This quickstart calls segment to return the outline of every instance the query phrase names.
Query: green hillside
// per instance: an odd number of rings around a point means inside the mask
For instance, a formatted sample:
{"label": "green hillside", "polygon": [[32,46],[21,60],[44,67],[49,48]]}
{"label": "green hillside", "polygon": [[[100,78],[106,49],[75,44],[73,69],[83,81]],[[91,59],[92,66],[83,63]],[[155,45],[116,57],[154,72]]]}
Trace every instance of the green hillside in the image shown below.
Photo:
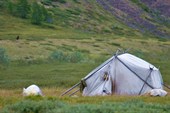
{"label": "green hillside", "polygon": [[[47,0],[39,1],[37,5],[42,8],[39,10],[46,10],[47,14],[51,14],[51,22],[47,22],[46,20],[41,20],[40,19],[41,23],[32,23],[33,7],[34,1],[28,1],[29,10],[25,18],[21,17],[17,14],[18,4],[21,4],[19,0],[9,2],[7,1],[1,1],[0,24],[0,47],[3,52],[0,52],[8,56],[7,60],[1,58],[2,61],[1,66],[1,75],[6,77],[7,76],[13,76],[11,79],[18,75],[18,73],[26,79],[28,76],[26,68],[32,68],[26,66],[40,66],[41,69],[31,69],[29,73],[30,77],[34,79],[34,82],[43,85],[48,85],[55,86],[55,83],[48,81],[50,82],[45,83],[33,78],[39,76],[46,76],[46,74],[40,72],[44,69],[53,66],[56,68],[53,63],[53,60],[60,62],[66,63],[66,64],[59,63],[58,65],[55,63],[59,68],[63,65],[67,67],[67,62],[75,66],[79,66],[74,68],[75,70],[75,74],[69,76],[76,76],[76,80],[64,86],[68,86],[72,85],[77,82],[80,78],[86,75],[91,70],[108,58],[111,57],[118,48],[125,49],[131,48],[129,52],[150,62],[154,64],[158,67],[160,67],[165,82],[170,83],[170,82],[167,78],[170,73],[169,68],[170,48],[170,44],[169,39],[159,38],[151,34],[147,33],[142,34],[139,30],[133,29],[127,26],[122,22],[117,19],[110,13],[103,9],[96,1],[84,0],[77,1],[75,0],[70,1],[70,0],[53,1]],[[61,75],[66,75],[70,72],[64,71],[58,72],[45,72],[48,74],[57,77]],[[88,65],[88,69],[82,67],[82,74],[81,71],[79,76],[76,72],[80,69],[76,70],[81,65]],[[10,9],[12,3],[13,10],[17,10],[15,14],[11,14]],[[11,84],[7,82],[7,88],[13,87],[11,82]],[[56,83],[59,84],[63,82],[57,79]],[[2,81],[0,87],[6,86]],[[26,80],[28,82],[24,82],[25,85],[32,83]],[[16,88],[22,86],[22,84],[16,86]],[[16,83],[18,78],[16,78],[16,82],[14,78],[14,83]],[[15,39],[19,36],[19,40]],[[58,57],[65,57],[63,59]],[[78,62],[81,64],[74,64]],[[35,71],[38,74],[34,74]],[[42,65],[47,65],[45,67]],[[7,70],[2,70],[5,68]],[[54,57],[54,59],[50,58]]]}
{"label": "green hillside", "polygon": [[[150,2],[143,0],[127,0],[125,6],[131,7],[141,11],[141,18],[148,21],[156,27],[153,33],[151,29],[146,29],[147,25],[141,24],[136,21],[136,14],[135,19],[123,10],[121,11],[121,7],[110,7],[110,4],[120,0],[35,0],[1,0],[0,3],[0,110],[2,109],[4,113],[11,112],[22,112],[26,113],[35,112],[45,112],[49,113],[64,112],[74,113],[78,108],[77,112],[86,111],[86,107],[88,112],[94,112],[98,113],[103,111],[108,113],[117,110],[114,112],[134,112],[138,111],[142,112],[168,112],[170,96],[163,98],[156,98],[148,96],[120,96],[116,95],[104,97],[81,97],[79,92],[77,95],[81,98],[60,97],[59,95],[69,87],[70,87],[78,82],[92,70],[115,53],[118,48],[124,50],[129,49],[129,52],[153,64],[160,69],[164,82],[168,85],[170,85],[170,81],[169,77],[170,73],[170,41],[169,37],[170,30],[168,21],[163,21],[157,16],[150,15],[151,12],[147,12],[149,7],[149,11],[153,10],[153,7],[146,6],[145,2],[150,4]],[[36,84],[41,87],[45,97],[22,97],[22,88],[32,84]],[[113,14],[113,10],[116,10],[118,15]],[[164,32],[161,35],[156,31]],[[132,22],[132,24],[128,24],[125,22]]]}

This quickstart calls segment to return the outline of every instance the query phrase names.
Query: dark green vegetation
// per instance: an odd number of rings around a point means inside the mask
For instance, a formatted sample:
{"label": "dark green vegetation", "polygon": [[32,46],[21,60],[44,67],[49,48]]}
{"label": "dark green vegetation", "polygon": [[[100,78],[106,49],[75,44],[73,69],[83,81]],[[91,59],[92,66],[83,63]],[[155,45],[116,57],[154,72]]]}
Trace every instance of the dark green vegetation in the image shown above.
{"label": "dark green vegetation", "polygon": [[[70,87],[79,81],[93,69],[108,58],[111,57],[118,48],[126,49],[130,48],[129,52],[153,64],[160,69],[164,80],[166,84],[170,84],[169,74],[170,76],[170,43],[169,39],[155,37],[153,34],[147,33],[141,33],[139,30],[130,28],[101,7],[96,1],[88,0],[36,0],[40,2],[33,0],[10,0],[12,1],[1,0],[0,3],[0,60],[0,108],[5,112],[42,112],[75,112],[75,108],[78,112],[82,111],[87,112],[108,112],[124,112],[125,109],[129,112],[167,112],[170,100],[169,96],[163,98],[143,97],[130,97],[116,96],[114,95],[110,97],[85,97],[71,98],[67,97],[62,98],[58,97],[66,88]],[[41,97],[22,98],[22,88],[32,84],[36,84],[41,87],[46,97],[41,98]],[[140,7],[142,4],[135,0],[131,0]],[[165,26],[166,32],[169,32],[169,28]],[[140,100],[132,100],[137,98]],[[147,14],[142,16],[147,17]]]}
{"label": "dark green vegetation", "polygon": [[154,113],[167,113],[169,112],[170,106],[169,104],[157,104],[147,103],[142,101],[138,99],[134,99],[123,102],[102,102],[99,104],[75,104],[71,105],[65,102],[63,102],[57,99],[50,99],[32,98],[28,99],[30,98],[23,100],[12,105],[9,105],[5,107],[2,111],[2,113],[25,113],[67,113],[92,113],[90,112],[97,113],[122,113],[126,112],[133,113],[131,112],[138,113],[147,113],[145,112]]}

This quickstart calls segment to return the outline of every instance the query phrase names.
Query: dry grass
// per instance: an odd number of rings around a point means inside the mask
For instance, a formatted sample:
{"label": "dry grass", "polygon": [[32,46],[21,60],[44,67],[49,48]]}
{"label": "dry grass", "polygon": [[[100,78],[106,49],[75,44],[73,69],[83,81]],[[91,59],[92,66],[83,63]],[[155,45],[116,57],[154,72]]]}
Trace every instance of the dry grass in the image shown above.
{"label": "dry grass", "polygon": [[[58,100],[66,102],[70,104],[78,104],[82,103],[93,104],[99,104],[105,102],[124,102],[130,100],[135,100],[133,99],[141,100],[148,103],[167,104],[170,102],[170,90],[168,90],[168,95],[165,97],[152,97],[148,95],[138,96],[129,96],[125,95],[119,96],[121,95],[104,96],[86,97],[81,96],[80,92],[71,97],[65,96],[61,97],[60,95],[65,91],[66,91],[66,89],[54,87],[45,87],[41,89],[44,95],[42,99],[50,98],[56,100]],[[1,89],[0,92],[0,109],[1,109],[5,106],[11,104],[13,104],[22,100],[26,99],[26,98],[22,96],[22,89],[18,89],[12,90]]]}
{"label": "dry grass", "polygon": [[72,47],[76,47],[76,49],[89,51],[90,53],[91,54],[93,55],[98,54],[96,55],[103,54],[108,54],[112,55],[118,48],[130,48],[135,50],[139,50],[143,52],[148,52],[152,51],[152,53],[162,53],[163,51],[167,51],[167,53],[170,49],[170,41],[165,42],[161,42],[157,40],[151,40],[131,39],[124,38],[114,39],[108,39],[104,38],[103,40],[98,40],[94,38],[92,38],[90,39],[75,40],[71,39],[49,39],[38,41],[28,41],[24,39],[22,39],[17,41],[5,40],[0,41],[0,47],[2,47],[6,49],[8,55],[13,59],[18,59],[26,57],[31,56],[36,59],[37,58],[47,58],[52,51],[56,50],[60,47],[64,46],[65,45]]}

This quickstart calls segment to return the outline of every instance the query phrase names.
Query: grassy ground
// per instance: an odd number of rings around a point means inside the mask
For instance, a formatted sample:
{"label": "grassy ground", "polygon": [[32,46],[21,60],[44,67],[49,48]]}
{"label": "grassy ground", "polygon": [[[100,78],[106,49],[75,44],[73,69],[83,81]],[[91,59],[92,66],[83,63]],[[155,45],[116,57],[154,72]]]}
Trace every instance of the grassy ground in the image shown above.
{"label": "grassy ground", "polygon": [[[0,83],[1,101],[0,105],[2,109],[3,108],[8,105],[14,105],[23,101],[25,102],[26,99],[22,97],[22,88],[30,85],[31,84],[35,84],[39,85],[42,89],[46,97],[42,99],[44,103],[46,98],[52,98],[55,100],[65,102],[70,104],[68,105],[74,104],[76,105],[80,103],[84,104],[82,103],[88,103],[90,107],[92,103],[95,105],[104,102],[121,102],[123,103],[129,100],[138,99],[144,102],[144,104],[151,103],[157,104],[163,108],[162,104],[166,105],[170,100],[169,96],[162,98],[155,98],[146,96],[142,97],[113,96],[109,97],[97,97],[93,98],[89,97],[84,97],[72,98],[68,97],[60,98],[59,95],[67,88],[78,82],[81,78],[88,74],[89,72],[108,58],[111,57],[118,48],[125,48],[123,49],[131,48],[130,53],[142,58],[160,68],[164,81],[168,84],[170,84],[169,76],[170,72],[170,59],[170,44],[169,40],[160,39],[145,37],[136,37],[136,36],[129,38],[122,36],[112,34],[108,34],[86,33],[76,30],[62,28],[62,27],[57,30],[49,30],[45,28],[39,28],[32,26],[33,28],[22,31],[20,35],[21,39],[19,40],[15,40],[15,31],[13,35],[8,35],[8,32],[1,32],[1,36],[0,47],[5,48],[7,55],[11,58],[8,66],[1,67],[0,72]],[[65,53],[70,52],[79,51],[86,57],[85,61],[78,63],[72,63],[56,61],[51,61],[47,58],[56,50],[64,51]],[[36,32],[30,33],[31,29]]]}
{"label": "grassy ground", "polygon": [[[0,64],[0,108],[3,109],[6,105],[17,106],[23,103],[27,104],[27,98],[22,97],[22,88],[30,85],[31,84],[36,84],[41,87],[45,97],[41,98],[35,96],[35,100],[39,98],[43,102],[54,100],[55,101],[61,101],[68,104],[69,109],[71,104],[76,105],[81,104],[84,110],[84,103],[95,107],[103,102],[104,104],[108,102],[123,102],[130,101],[134,99],[140,99],[136,102],[142,105],[137,108],[153,103],[157,106],[150,106],[154,108],[152,109],[163,108],[168,104],[170,100],[169,96],[161,98],[160,97],[138,96],[116,96],[116,95],[105,97],[83,97],[78,94],[79,98],[59,97],[61,93],[79,81],[83,77],[85,76],[92,70],[108,58],[111,57],[118,48],[126,49],[130,48],[129,52],[151,63],[160,68],[165,83],[170,84],[169,74],[170,76],[170,41],[167,39],[161,39],[153,37],[150,35],[143,35],[136,30],[132,30],[116,20],[107,13],[102,11],[96,6],[97,12],[91,12],[93,16],[89,18],[86,11],[90,5],[85,8],[86,9],[81,8],[82,15],[80,16],[71,17],[75,12],[80,10],[75,9],[70,11],[66,5],[60,7],[62,8],[57,8],[54,13],[59,15],[55,25],[44,24],[40,26],[31,25],[28,20],[21,19],[14,17],[0,11],[0,48],[4,48],[10,60],[8,65],[4,65]],[[56,51],[61,51],[66,54],[70,53],[79,52],[83,55],[83,61],[76,63],[65,62],[61,61],[49,60],[50,55]],[[107,26],[114,26],[114,32],[110,32]],[[20,36],[20,40],[16,40],[16,36]],[[82,17],[75,21],[76,17]],[[106,17],[101,16],[106,13]],[[102,32],[104,28],[106,32]],[[30,100],[34,100],[33,96]],[[93,21],[95,17],[97,20]],[[89,29],[93,29],[90,32]],[[55,102],[51,104],[56,104]],[[70,18],[74,19],[70,20]]]}
{"label": "grassy ground", "polygon": [[[45,110],[51,110],[56,109],[57,105],[60,104],[60,110],[64,104],[65,107],[63,109],[65,110],[71,107],[75,107],[76,105],[77,110],[75,111],[80,112],[79,110],[84,110],[82,107],[87,105],[90,107],[85,109],[87,110],[91,108],[93,112],[95,112],[94,108],[97,107],[97,109],[100,109],[96,106],[103,105],[107,105],[108,107],[106,108],[101,108],[105,111],[106,110],[111,109],[110,113],[117,112],[124,112],[122,111],[121,111],[126,105],[126,111],[133,112],[138,111],[138,112],[142,110],[143,112],[145,111],[152,112],[152,110],[158,110],[154,112],[160,112],[159,110],[163,110],[164,112],[168,112],[168,108],[165,107],[169,106],[170,98],[169,94],[165,97],[151,97],[147,95],[143,96],[121,96],[115,95],[111,96],[107,96],[101,97],[103,96],[89,97],[82,97],[78,92],[77,96],[69,97],[60,97],[60,94],[66,89],[61,88],[51,87],[52,88],[47,87],[42,88],[42,89],[44,96],[45,97],[22,97],[22,89],[11,90],[1,89],[0,100],[0,108],[2,111],[19,112],[23,112],[27,113],[32,112],[36,112],[36,110],[40,111]],[[109,107],[108,105],[109,104],[114,104]],[[117,108],[113,107],[115,106],[120,106]],[[143,107],[141,106],[147,106],[147,108]],[[47,108],[50,107],[51,105],[51,108]],[[128,105],[130,108],[127,107]]]}

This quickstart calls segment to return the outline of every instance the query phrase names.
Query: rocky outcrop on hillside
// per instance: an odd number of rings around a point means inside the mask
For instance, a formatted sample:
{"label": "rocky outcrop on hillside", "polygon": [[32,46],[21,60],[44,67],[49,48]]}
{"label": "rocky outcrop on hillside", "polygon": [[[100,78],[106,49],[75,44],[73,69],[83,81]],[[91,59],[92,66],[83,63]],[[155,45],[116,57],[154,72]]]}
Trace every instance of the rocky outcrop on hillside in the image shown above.
{"label": "rocky outcrop on hillside", "polygon": [[[143,0],[136,2],[135,2],[132,0],[97,0],[98,3],[106,10],[110,12],[116,17],[132,28],[140,30],[142,32],[149,32],[156,35],[160,37],[165,37],[170,38],[170,33],[169,35],[165,28],[164,27],[163,29],[162,24],[165,24],[166,27],[170,27],[170,19],[165,18],[157,13],[159,12],[159,11],[163,13],[160,14],[163,14],[168,17],[169,17],[170,13],[164,13],[165,8],[161,8],[162,5],[155,5],[157,6],[156,9],[154,3],[158,3],[156,2],[160,0]],[[165,5],[168,6],[168,5],[169,4]],[[166,1],[168,0],[164,0]],[[158,7],[158,10],[157,9]],[[169,12],[169,9],[168,10]]]}
{"label": "rocky outcrop on hillside", "polygon": [[165,16],[169,18],[170,18],[170,0],[141,0],[141,2],[145,3],[147,6],[154,10],[155,8],[158,12],[159,11],[160,14]]}

